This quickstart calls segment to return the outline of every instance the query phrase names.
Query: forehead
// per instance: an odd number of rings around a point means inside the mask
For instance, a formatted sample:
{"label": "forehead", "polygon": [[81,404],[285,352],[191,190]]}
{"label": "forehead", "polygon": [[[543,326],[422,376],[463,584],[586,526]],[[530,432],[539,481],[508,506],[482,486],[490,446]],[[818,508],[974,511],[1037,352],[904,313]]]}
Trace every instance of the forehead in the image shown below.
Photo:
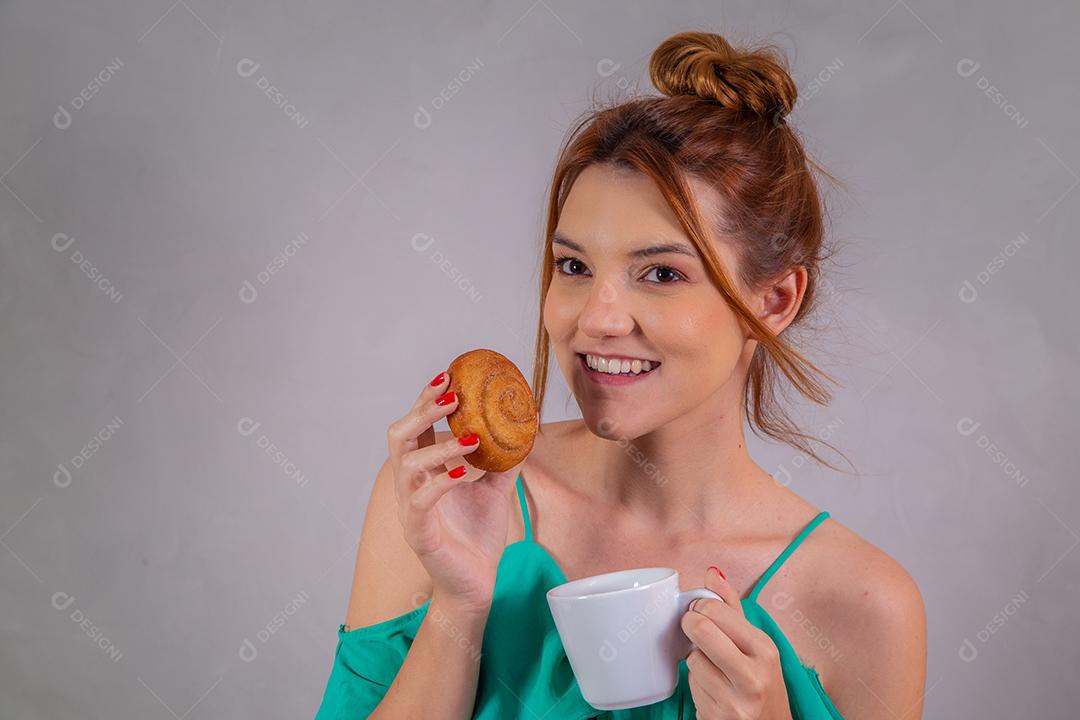
{"label": "forehead", "polygon": [[[579,174],[566,199],[559,218],[557,232],[591,248],[598,246],[631,244],[646,241],[654,242],[671,241],[691,244],[677,217],[652,179],[636,170],[604,164],[596,164],[588,167]],[[696,178],[686,177],[707,230],[711,234],[719,204],[719,197],[715,190]]]}

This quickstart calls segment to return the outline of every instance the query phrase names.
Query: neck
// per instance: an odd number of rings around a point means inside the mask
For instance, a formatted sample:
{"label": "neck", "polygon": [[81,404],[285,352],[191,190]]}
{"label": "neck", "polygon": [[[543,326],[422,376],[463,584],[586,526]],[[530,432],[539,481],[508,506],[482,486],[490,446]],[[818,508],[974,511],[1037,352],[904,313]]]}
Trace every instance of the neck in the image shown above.
{"label": "neck", "polygon": [[672,532],[694,532],[731,524],[733,515],[748,505],[754,490],[760,487],[764,474],[750,456],[746,447],[741,399],[722,389],[715,397],[708,399],[695,409],[651,432],[635,438],[619,437],[616,426],[614,439],[603,439],[591,434],[596,465],[601,468],[600,486],[609,503],[622,507],[645,523]]}

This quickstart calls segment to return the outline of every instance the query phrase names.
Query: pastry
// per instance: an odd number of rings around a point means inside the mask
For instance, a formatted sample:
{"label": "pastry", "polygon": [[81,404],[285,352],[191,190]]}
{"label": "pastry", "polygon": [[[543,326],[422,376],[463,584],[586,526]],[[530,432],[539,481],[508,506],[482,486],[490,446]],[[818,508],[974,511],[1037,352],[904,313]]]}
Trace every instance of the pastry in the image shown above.
{"label": "pastry", "polygon": [[456,393],[459,405],[446,419],[453,434],[458,437],[472,433],[478,434],[480,441],[478,449],[464,456],[469,464],[485,471],[502,472],[508,470],[526,458],[532,449],[539,424],[539,415],[533,394],[526,380],[514,363],[500,353],[487,349],[477,349],[465,353],[454,359],[448,368],[450,383],[448,390]]}

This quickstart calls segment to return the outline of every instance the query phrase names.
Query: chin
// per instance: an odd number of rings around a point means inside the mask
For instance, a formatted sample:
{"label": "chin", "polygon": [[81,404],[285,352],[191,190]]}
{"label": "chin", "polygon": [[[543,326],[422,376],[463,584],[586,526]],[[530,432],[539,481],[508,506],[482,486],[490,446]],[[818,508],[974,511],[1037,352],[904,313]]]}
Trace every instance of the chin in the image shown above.
{"label": "chin", "polygon": [[587,428],[595,435],[601,438],[613,441],[618,441],[636,437],[638,433],[635,430],[636,423],[631,419],[621,418],[609,413],[599,413],[586,411],[583,407],[583,420]]}

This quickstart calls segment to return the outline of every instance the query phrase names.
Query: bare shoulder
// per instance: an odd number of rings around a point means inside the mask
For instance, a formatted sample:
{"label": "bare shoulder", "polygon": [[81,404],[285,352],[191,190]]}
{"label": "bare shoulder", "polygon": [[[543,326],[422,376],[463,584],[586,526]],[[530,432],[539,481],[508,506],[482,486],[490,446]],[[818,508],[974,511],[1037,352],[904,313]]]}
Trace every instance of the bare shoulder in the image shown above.
{"label": "bare shoulder", "polygon": [[398,517],[392,466],[387,458],[377,473],[367,504],[355,563],[354,574],[345,623],[347,629],[355,629],[393,618],[415,609],[424,603],[430,595],[432,584],[428,573],[404,538],[404,532]]}
{"label": "bare shoulder", "polygon": [[850,717],[872,716],[880,713],[882,701],[902,713],[908,713],[921,701],[925,680],[926,654],[926,614],[922,594],[915,580],[900,562],[835,519],[830,518],[814,531],[814,550],[807,559],[813,573],[806,615],[830,647],[836,663],[820,669],[826,689],[844,715]]}

